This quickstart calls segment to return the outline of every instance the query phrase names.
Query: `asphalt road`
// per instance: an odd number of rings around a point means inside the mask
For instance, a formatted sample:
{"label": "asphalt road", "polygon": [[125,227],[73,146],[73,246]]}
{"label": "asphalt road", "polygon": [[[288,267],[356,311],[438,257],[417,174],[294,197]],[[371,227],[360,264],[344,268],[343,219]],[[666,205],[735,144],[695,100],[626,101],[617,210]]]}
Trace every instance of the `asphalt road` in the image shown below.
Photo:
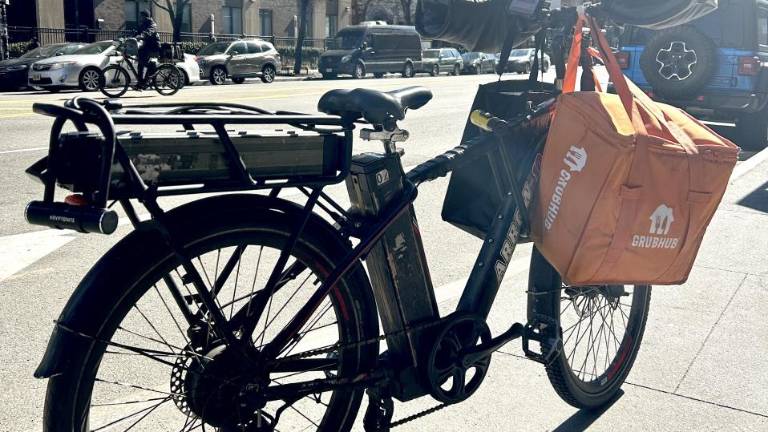
{"label": "asphalt road", "polygon": [[[725,430],[768,431],[768,361],[764,360],[768,333],[759,305],[767,307],[768,275],[764,257],[768,250],[765,232],[768,197],[753,194],[765,188],[767,164],[756,164],[739,181],[723,215],[713,222],[714,233],[702,251],[703,258],[686,286],[666,295],[655,292],[644,346],[622,395],[606,412],[594,413],[579,412],[560,401],[549,385],[543,367],[520,358],[519,344],[515,341],[495,356],[483,389],[469,401],[403,427],[412,431],[528,431],[637,430],[680,431]],[[25,203],[41,197],[42,187],[23,174],[24,168],[44,156],[51,120],[31,113],[32,102],[60,102],[80,94],[0,93],[0,286],[4,299],[0,306],[0,380],[6,386],[0,397],[0,431],[40,431],[45,382],[32,379],[33,371],[42,354],[54,320],[79,280],[99,257],[130,230],[123,225],[114,236],[78,235],[31,227],[22,220]],[[384,90],[413,85],[424,85],[434,91],[434,99],[423,109],[409,112],[401,126],[412,134],[409,141],[400,145],[405,149],[404,165],[413,166],[458,144],[477,85],[495,80],[495,75],[402,79],[313,81],[184,88],[172,101],[226,101],[257,105],[269,109],[314,112],[317,100],[328,89],[364,86]],[[416,207],[442,313],[451,311],[481,242],[440,221],[440,212],[446,179],[423,186]],[[524,321],[528,247],[519,247],[491,316],[491,329],[497,334],[515,321]],[[433,400],[423,398],[405,406],[397,404],[396,419],[435,405]],[[168,102],[165,98],[147,93],[130,93],[125,101]],[[380,144],[357,141],[355,151],[378,151]],[[731,239],[728,257],[718,261],[718,247]],[[734,336],[740,354],[729,352],[729,337]],[[739,204],[745,197],[753,197],[751,209]],[[331,194],[343,200],[344,190],[336,187]],[[184,200],[172,199],[163,204],[173,206]],[[750,231],[744,234],[737,224],[747,225]],[[748,328],[739,328],[740,319]]]}

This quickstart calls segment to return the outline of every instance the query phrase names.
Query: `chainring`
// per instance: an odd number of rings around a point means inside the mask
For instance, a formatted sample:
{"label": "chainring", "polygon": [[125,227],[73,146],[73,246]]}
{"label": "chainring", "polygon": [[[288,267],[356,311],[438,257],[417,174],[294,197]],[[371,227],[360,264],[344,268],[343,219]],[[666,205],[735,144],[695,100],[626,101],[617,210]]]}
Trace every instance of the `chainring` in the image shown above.
{"label": "chainring", "polygon": [[433,345],[426,363],[426,374],[431,395],[438,401],[448,404],[458,403],[467,399],[478,390],[487,373],[490,364],[491,356],[485,357],[472,364],[462,365],[462,356],[465,351],[482,343],[491,341],[491,333],[485,321],[472,315],[460,315],[453,318],[448,318],[445,325],[437,332]]}

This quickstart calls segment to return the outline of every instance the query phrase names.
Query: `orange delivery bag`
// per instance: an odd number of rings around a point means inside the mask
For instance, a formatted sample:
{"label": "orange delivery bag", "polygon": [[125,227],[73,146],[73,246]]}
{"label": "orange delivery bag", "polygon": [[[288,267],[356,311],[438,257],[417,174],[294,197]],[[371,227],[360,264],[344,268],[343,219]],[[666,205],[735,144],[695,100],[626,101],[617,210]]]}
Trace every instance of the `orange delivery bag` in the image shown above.
{"label": "orange delivery bag", "polygon": [[705,232],[724,194],[739,153],[739,148],[678,108],[654,102],[622,74],[618,64],[594,19],[581,16],[575,28],[579,41],[584,23],[588,20],[618,95],[596,92],[573,92],[581,44],[575,38],[564,85],[564,92],[559,98],[541,162],[541,171],[536,200],[531,212],[531,230],[536,246],[569,285],[630,284],[680,284],[688,278]]}

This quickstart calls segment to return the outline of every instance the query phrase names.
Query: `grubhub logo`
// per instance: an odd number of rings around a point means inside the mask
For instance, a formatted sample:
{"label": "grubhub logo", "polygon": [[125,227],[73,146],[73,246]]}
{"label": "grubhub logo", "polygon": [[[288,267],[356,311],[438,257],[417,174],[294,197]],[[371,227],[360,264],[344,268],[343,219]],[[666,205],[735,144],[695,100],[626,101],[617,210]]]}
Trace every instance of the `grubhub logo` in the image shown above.
{"label": "grubhub logo", "polygon": [[568,169],[562,169],[559,176],[557,185],[550,200],[545,218],[544,224],[546,231],[551,229],[558,215],[563,199],[564,194],[574,173],[578,173],[584,170],[587,163],[588,157],[586,150],[581,147],[571,146],[569,150],[564,157],[563,162]]}
{"label": "grubhub logo", "polygon": [[679,237],[669,237],[668,235],[675,220],[674,214],[674,210],[665,204],[660,204],[650,216],[650,224],[649,235],[634,235],[632,238],[632,246],[638,248],[661,249],[673,249],[677,247],[679,243]]}

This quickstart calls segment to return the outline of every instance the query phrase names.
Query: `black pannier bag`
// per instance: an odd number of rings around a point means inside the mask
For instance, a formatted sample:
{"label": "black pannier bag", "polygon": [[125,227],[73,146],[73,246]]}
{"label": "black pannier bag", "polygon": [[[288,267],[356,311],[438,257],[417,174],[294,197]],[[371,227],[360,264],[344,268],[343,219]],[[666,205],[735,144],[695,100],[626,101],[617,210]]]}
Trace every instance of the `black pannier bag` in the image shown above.
{"label": "black pannier bag", "polygon": [[184,53],[180,45],[175,43],[162,43],[160,47],[160,54],[159,58],[161,63],[173,63],[184,62]]}
{"label": "black pannier bag", "polygon": [[[536,146],[544,138],[546,131],[532,126],[521,126],[519,131],[513,134],[510,140],[484,156],[471,160],[457,168],[452,172],[442,211],[442,219],[479,238],[484,238],[486,233],[498,211],[503,199],[511,189],[511,175],[515,178],[520,186],[528,176],[532,160],[536,155]],[[472,107],[472,111],[477,110],[487,111],[500,118],[511,119],[523,113],[528,109],[529,100],[535,105],[552,97],[554,85],[534,82],[527,80],[508,80],[481,85]],[[468,120],[461,142],[466,143],[485,133]]]}

